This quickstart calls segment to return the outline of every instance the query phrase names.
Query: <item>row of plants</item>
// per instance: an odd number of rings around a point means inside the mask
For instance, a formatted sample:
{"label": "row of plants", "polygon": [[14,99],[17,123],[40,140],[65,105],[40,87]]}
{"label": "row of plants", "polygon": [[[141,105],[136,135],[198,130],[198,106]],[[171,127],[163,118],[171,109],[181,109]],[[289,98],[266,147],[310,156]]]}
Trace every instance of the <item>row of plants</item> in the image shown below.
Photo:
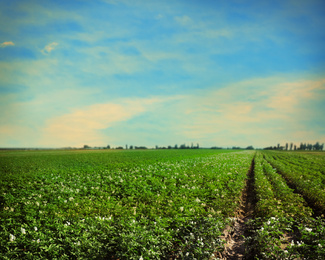
{"label": "row of plants", "polygon": [[303,155],[305,154],[284,153],[264,152],[264,155],[267,161],[281,173],[289,184],[293,187],[309,201],[317,210],[323,214],[325,213],[325,187],[324,160],[324,156],[316,155],[314,156],[315,160],[313,161],[310,159],[312,158],[310,154]]}
{"label": "row of plants", "polygon": [[7,163],[2,168],[0,180],[0,259],[35,259],[39,258],[50,259],[141,259],[209,259],[215,251],[222,251],[223,242],[220,238],[226,225],[232,221],[231,217],[239,204],[241,194],[254,152],[248,151],[235,153],[216,151],[192,151],[104,151],[52,152],[25,153],[20,152],[0,156],[0,161]]}
{"label": "row of plants", "polygon": [[325,230],[324,228],[325,222],[323,218],[311,218],[312,210],[307,204],[301,196],[288,187],[285,180],[270,163],[265,160],[262,153],[258,151],[255,157],[254,178],[254,184],[256,197],[255,218],[249,222],[250,235],[246,237],[246,242],[248,250],[247,255],[253,256],[257,259],[322,259],[325,254]]}

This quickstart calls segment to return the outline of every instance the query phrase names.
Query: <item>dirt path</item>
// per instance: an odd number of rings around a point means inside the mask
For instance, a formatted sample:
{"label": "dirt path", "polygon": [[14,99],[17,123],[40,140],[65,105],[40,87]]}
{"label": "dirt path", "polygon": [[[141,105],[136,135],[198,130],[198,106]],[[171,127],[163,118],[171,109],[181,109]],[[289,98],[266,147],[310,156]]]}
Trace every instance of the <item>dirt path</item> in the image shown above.
{"label": "dirt path", "polygon": [[248,232],[246,223],[253,217],[254,208],[256,203],[255,199],[254,184],[254,159],[253,159],[248,175],[245,188],[242,194],[241,205],[239,209],[236,213],[236,217],[235,222],[233,227],[229,227],[225,230],[225,234],[224,238],[226,241],[225,250],[222,255],[222,259],[233,260],[239,260],[244,259],[245,255],[245,241],[244,237]]}

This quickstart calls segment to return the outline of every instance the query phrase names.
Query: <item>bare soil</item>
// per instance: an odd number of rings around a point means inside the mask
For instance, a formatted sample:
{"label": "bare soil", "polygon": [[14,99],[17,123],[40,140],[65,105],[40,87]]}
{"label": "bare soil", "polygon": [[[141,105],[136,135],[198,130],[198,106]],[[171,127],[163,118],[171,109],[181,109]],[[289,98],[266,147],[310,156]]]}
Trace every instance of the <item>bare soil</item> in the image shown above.
{"label": "bare soil", "polygon": [[245,189],[243,191],[241,199],[241,205],[236,213],[235,222],[233,226],[228,226],[225,230],[223,239],[226,240],[225,251],[221,254],[215,256],[220,258],[218,259],[236,260],[249,259],[249,257],[245,255],[245,240],[244,236],[248,234],[248,228],[246,224],[249,220],[253,218],[254,209],[256,202],[254,188],[254,158],[248,173],[248,177],[246,181]]}

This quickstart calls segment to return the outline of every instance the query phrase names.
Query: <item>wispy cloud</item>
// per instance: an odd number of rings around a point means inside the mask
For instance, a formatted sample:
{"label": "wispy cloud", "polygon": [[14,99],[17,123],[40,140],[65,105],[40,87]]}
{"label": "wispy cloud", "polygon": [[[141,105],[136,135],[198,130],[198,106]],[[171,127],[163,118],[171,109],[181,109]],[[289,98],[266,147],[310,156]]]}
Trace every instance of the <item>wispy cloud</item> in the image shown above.
{"label": "wispy cloud", "polygon": [[41,145],[57,146],[55,147],[67,145],[80,147],[84,144],[97,145],[103,145],[114,138],[105,135],[100,131],[116,125],[121,122],[129,120],[136,116],[154,108],[157,104],[168,101],[168,98],[146,98],[138,99],[136,98],[132,100],[128,99],[121,100],[117,103],[97,104],[74,110],[70,113],[55,117],[50,119],[46,122],[46,126],[43,130],[42,137],[40,141]]}
{"label": "wispy cloud", "polygon": [[[195,124],[188,123],[184,128],[184,135],[190,138],[206,138],[217,144],[224,145],[244,145],[248,145],[247,140],[251,142],[255,145],[272,145],[272,142],[286,141],[288,142],[314,139],[318,138],[325,142],[324,137],[319,134],[320,129],[315,128],[311,129],[309,122],[318,121],[320,126],[324,126],[325,122],[316,111],[320,111],[322,103],[325,97],[325,79],[293,81],[289,79],[278,77],[271,77],[269,78],[261,78],[235,83],[224,88],[207,92],[192,97],[191,106],[187,108],[186,112]],[[308,133],[309,135],[303,136],[303,133]],[[236,140],[237,137],[242,140]]]}
{"label": "wispy cloud", "polygon": [[181,16],[176,16],[175,19],[178,23],[184,26],[189,24],[193,21],[192,20],[189,16],[185,15]]}
{"label": "wispy cloud", "polygon": [[53,42],[45,46],[43,50],[41,52],[44,54],[50,54],[58,45],[58,43],[57,42]]}
{"label": "wispy cloud", "polygon": [[15,44],[11,41],[7,41],[9,42],[4,42],[0,44],[1,49],[2,48],[10,46],[14,46]]}
{"label": "wispy cloud", "polygon": [[[155,145],[158,139],[160,145],[191,141],[206,145],[269,145],[290,138],[313,140],[306,135],[319,139],[325,128],[324,115],[324,50],[323,45],[325,20],[321,1],[305,1],[295,5],[289,1],[256,1],[244,6],[238,1],[154,1],[111,0],[91,1],[64,1],[59,4],[53,0],[46,1],[36,0],[9,5],[0,0],[0,23],[7,25],[0,28],[0,34],[5,37],[0,44],[0,109],[4,111],[0,117],[1,135],[0,145],[17,144],[52,146],[80,145],[84,142],[93,145],[107,143],[114,134],[114,142],[118,144],[133,135],[133,143],[141,136],[140,144]],[[175,102],[163,102],[145,103],[154,96],[159,100],[178,95],[183,97]]]}

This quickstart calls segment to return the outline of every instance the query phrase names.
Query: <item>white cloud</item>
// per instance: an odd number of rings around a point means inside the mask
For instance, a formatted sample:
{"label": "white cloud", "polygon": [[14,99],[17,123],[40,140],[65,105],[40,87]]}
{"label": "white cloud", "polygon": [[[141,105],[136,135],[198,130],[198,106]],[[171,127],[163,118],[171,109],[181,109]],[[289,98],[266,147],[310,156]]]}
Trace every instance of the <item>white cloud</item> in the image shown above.
{"label": "white cloud", "polygon": [[163,18],[165,17],[161,14],[159,14],[155,16],[155,20],[156,19],[158,20]]}
{"label": "white cloud", "polygon": [[41,52],[44,54],[48,54],[52,52],[58,45],[58,44],[57,42],[53,42],[45,46],[43,50]]}
{"label": "white cloud", "polygon": [[46,127],[44,128],[40,142],[43,146],[52,146],[56,147],[61,146],[74,146],[79,147],[85,144],[94,145],[104,145],[113,138],[108,137],[101,133],[101,130],[112,127],[120,122],[126,121],[136,116],[154,108],[158,104],[170,100],[170,98],[150,98],[136,99],[127,99],[121,100],[117,103],[96,104],[71,111],[71,113],[66,114],[49,119],[46,123]]}
{"label": "white cloud", "polygon": [[[198,94],[190,97],[183,109],[182,113],[186,114],[186,122],[180,124],[185,137],[188,139],[196,139],[205,140],[222,146],[233,145],[259,145],[263,146],[274,145],[274,142],[299,142],[304,140],[311,141],[317,140],[321,142],[325,140],[317,128],[310,129],[310,126],[306,124],[306,120],[314,120],[320,115],[317,109],[309,105],[324,99],[325,91],[325,79],[293,81],[283,78],[270,77],[250,80],[236,83],[221,89],[205,92],[202,96],[199,92]],[[319,123],[324,125],[325,121],[318,117]]]}
{"label": "white cloud", "polygon": [[178,23],[184,26],[190,24],[192,21],[190,17],[186,15],[182,15],[184,16],[176,16],[175,19]]}
{"label": "white cloud", "polygon": [[1,49],[2,48],[10,46],[14,46],[15,44],[11,41],[7,42],[4,42],[0,44]]}

